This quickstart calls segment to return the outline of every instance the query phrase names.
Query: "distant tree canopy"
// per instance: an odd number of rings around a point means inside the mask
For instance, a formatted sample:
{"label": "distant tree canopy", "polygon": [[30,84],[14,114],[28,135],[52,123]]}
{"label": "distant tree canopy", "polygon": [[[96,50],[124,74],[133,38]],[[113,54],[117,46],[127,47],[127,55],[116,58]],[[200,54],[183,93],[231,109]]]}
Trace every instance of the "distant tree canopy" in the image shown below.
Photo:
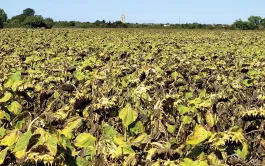
{"label": "distant tree canopy", "polygon": [[233,25],[236,29],[245,30],[252,30],[265,29],[265,18],[263,18],[259,16],[250,16],[247,21],[243,21],[240,19],[236,20],[233,24]]}
{"label": "distant tree canopy", "polygon": [[54,24],[54,20],[51,18],[46,18],[45,20],[44,18],[44,23],[46,27],[46,28],[51,29],[52,28]]}
{"label": "distant tree canopy", "polygon": [[26,16],[34,16],[35,15],[35,11],[33,9],[29,8],[28,8],[24,10],[23,11],[23,15]]}
{"label": "distant tree canopy", "polygon": [[45,28],[49,29],[53,27],[54,23],[54,22],[52,18],[45,18],[45,19],[40,15],[35,15],[35,10],[30,8],[25,8],[27,9],[23,10],[23,13],[15,16],[10,19],[5,27],[10,28],[18,27],[35,28]]}
{"label": "distant tree canopy", "polygon": [[241,19],[237,19],[239,20],[236,20],[233,24],[234,27],[238,29],[244,30],[248,30],[249,28],[249,23],[246,21],[242,21]]}
{"label": "distant tree canopy", "polygon": [[113,22],[102,20],[103,21],[97,20],[94,22],[90,22],[68,21],[55,21],[51,18],[44,18],[40,15],[36,15],[35,10],[30,8],[25,8],[21,14],[12,17],[12,18],[8,19],[7,15],[3,9],[0,9],[0,28],[6,27],[7,28],[17,28],[15,27],[21,28],[25,27],[26,28],[44,28],[49,29],[54,27],[59,28],[152,28],[156,29],[156,28],[179,29],[225,29],[223,30],[229,29],[252,30],[265,30],[265,18],[258,16],[250,16],[246,22],[240,19],[236,20],[232,25],[218,24],[202,24],[198,23],[172,24],[149,24],[127,23],[123,23],[120,21],[115,21]]}
{"label": "distant tree canopy", "polygon": [[27,17],[30,17],[35,15],[35,11],[33,9],[29,8],[28,8],[24,10],[23,9],[23,13],[15,16],[10,19],[10,23],[13,24],[18,24],[23,25],[23,23]]}
{"label": "distant tree canopy", "polygon": [[4,24],[5,23],[6,23],[8,17],[7,16],[7,15],[3,9],[0,9],[0,28],[3,28]]}
{"label": "distant tree canopy", "polygon": [[22,24],[26,27],[31,28],[45,27],[45,25],[43,17],[39,15],[32,15],[34,16],[30,16],[26,17],[26,18],[23,22]]}
{"label": "distant tree canopy", "polygon": [[21,24],[26,18],[26,16],[21,14],[19,15],[17,15],[11,18],[10,21],[12,24]]}

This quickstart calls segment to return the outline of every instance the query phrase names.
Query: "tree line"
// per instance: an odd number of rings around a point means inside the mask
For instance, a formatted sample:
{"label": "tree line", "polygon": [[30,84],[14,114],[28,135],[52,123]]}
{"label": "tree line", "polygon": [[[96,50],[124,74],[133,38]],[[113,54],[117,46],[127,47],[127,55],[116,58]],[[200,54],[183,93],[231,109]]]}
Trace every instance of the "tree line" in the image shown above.
{"label": "tree line", "polygon": [[22,10],[24,11],[20,14],[13,17],[9,19],[7,15],[3,9],[0,9],[0,28],[4,28],[2,27],[9,28],[18,28],[22,27],[31,28],[52,28],[54,24],[54,22],[52,18],[44,18],[40,15],[36,15],[34,10],[30,8],[26,8],[28,9]]}
{"label": "tree line", "polygon": [[263,18],[259,16],[250,16],[247,21],[242,21],[242,19],[239,19],[234,22],[233,25],[234,26],[238,29],[245,30],[258,30],[256,29],[264,30],[265,28],[265,18]]}
{"label": "tree line", "polygon": [[48,29],[53,28],[154,28],[183,29],[227,29],[254,30],[261,30],[265,29],[265,18],[258,16],[250,16],[246,22],[240,19],[236,20],[232,25],[218,24],[203,24],[197,23],[175,24],[149,24],[127,23],[123,23],[120,21],[116,21],[112,22],[103,20],[102,21],[98,20],[94,22],[90,22],[68,21],[55,21],[51,18],[44,18],[40,15],[36,15],[34,9],[27,8],[20,14],[9,18],[3,9],[0,9],[0,28],[44,28]]}

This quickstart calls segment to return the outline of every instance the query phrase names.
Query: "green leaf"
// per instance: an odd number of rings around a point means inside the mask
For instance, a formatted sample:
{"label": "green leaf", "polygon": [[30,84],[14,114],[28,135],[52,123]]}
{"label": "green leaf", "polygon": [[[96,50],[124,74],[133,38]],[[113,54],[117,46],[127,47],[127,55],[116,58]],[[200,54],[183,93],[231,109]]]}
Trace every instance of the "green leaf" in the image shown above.
{"label": "green leaf", "polygon": [[248,147],[246,143],[241,144],[243,145],[242,148],[243,149],[239,149],[235,151],[241,158],[246,159],[246,158],[248,154]]}
{"label": "green leaf", "polygon": [[5,136],[6,132],[6,129],[3,127],[1,127],[0,130],[0,136],[1,138]]}
{"label": "green leaf", "polygon": [[208,165],[207,161],[199,161],[198,166],[208,166]]}
{"label": "green leaf", "polygon": [[253,69],[250,69],[247,74],[251,76],[254,76],[259,74],[259,72]]}
{"label": "green leaf", "polygon": [[184,158],[184,161],[180,163],[180,166],[208,166],[207,162],[205,161],[198,160],[194,161],[188,158]]}
{"label": "green leaf", "polygon": [[58,90],[57,92],[56,90],[53,95],[53,96],[55,99],[58,98],[59,94]]}
{"label": "green leaf", "polygon": [[19,81],[21,78],[21,73],[19,72],[15,72],[17,73],[12,74],[9,79],[13,80],[14,81]]}
{"label": "green leaf", "polygon": [[202,90],[199,96],[199,98],[202,98],[206,96],[206,89],[205,89],[203,90]]}
{"label": "green leaf", "polygon": [[0,152],[0,164],[4,164],[3,163],[6,157],[7,152],[9,149],[9,147],[6,147],[5,149]]}
{"label": "green leaf", "polygon": [[15,81],[12,85],[11,89],[12,89],[13,92],[16,92],[18,87],[23,84],[23,81]]}
{"label": "green leaf", "polygon": [[0,103],[5,103],[9,101],[12,97],[13,96],[12,93],[9,92],[5,92],[4,96],[1,98],[0,99]]}
{"label": "green leaf", "polygon": [[206,107],[211,107],[211,100],[202,100],[204,101],[200,103],[199,106],[201,107],[208,108]]}
{"label": "green leaf", "polygon": [[56,155],[57,151],[57,140],[54,138],[53,137],[51,134],[50,136],[48,132],[47,135],[48,133],[47,139],[47,143],[46,144],[49,150],[51,155],[54,156]]}
{"label": "green leaf", "polygon": [[199,161],[198,165],[196,166],[208,166],[208,165],[207,161]]}
{"label": "green leaf", "polygon": [[245,79],[244,78],[243,83],[246,87],[248,87],[252,85],[252,80],[248,79]]}
{"label": "green leaf", "polygon": [[131,132],[137,135],[138,134],[146,132],[145,131],[143,123],[141,121],[137,121],[135,124],[135,122],[130,125],[129,124],[130,132]]}
{"label": "green leaf", "polygon": [[39,84],[38,83],[35,87],[35,91],[38,92],[40,92],[41,91],[43,87]]}
{"label": "green leaf", "polygon": [[5,115],[6,112],[2,110],[0,110],[0,119],[4,119]]}
{"label": "green leaf", "polygon": [[57,142],[58,140],[58,145],[59,145],[65,149],[70,148],[68,149],[73,150],[73,147],[69,139],[64,135],[57,135],[57,140],[58,138]]}
{"label": "green leaf", "polygon": [[190,116],[183,116],[181,117],[183,124],[190,124],[192,122],[193,118]]}
{"label": "green leaf", "polygon": [[12,104],[8,106],[8,110],[12,113],[16,115],[17,115],[22,111],[22,107],[17,101],[14,101],[11,103]]}
{"label": "green leaf", "polygon": [[76,160],[76,162],[77,166],[89,166],[90,165],[87,160],[79,156],[78,156]]}
{"label": "green leaf", "polygon": [[4,117],[9,121],[11,121],[11,118],[9,114],[5,112],[5,113]]}
{"label": "green leaf", "polygon": [[194,166],[195,162],[194,164],[194,161],[188,158],[184,158],[184,161],[179,164],[182,166]]}
{"label": "green leaf", "polygon": [[179,73],[175,71],[170,75],[175,79],[177,79],[177,78],[179,74]]}
{"label": "green leaf", "polygon": [[15,127],[15,128],[19,130],[22,129],[24,121],[24,119],[20,121],[17,121]]}
{"label": "green leaf", "polygon": [[189,99],[193,97],[193,96],[192,92],[187,92],[185,95],[186,98]]}
{"label": "green leaf", "polygon": [[76,71],[74,74],[75,78],[79,81],[86,79],[85,78],[85,74],[84,73],[80,71]]}
{"label": "green leaf", "polygon": [[189,112],[190,110],[188,107],[184,106],[181,104],[178,105],[178,110],[180,114],[180,115],[184,115],[184,114]]}
{"label": "green leaf", "polygon": [[81,125],[81,121],[83,120],[80,119],[78,119],[67,123],[67,126],[62,130],[61,134],[65,135],[67,138],[71,139],[73,136],[72,131],[76,128],[77,128]]}
{"label": "green leaf", "polygon": [[86,133],[82,133],[78,135],[75,140],[75,144],[73,144],[77,147],[85,148],[90,146],[94,147],[95,145],[96,138],[91,135],[92,134]]}
{"label": "green leaf", "polygon": [[33,135],[31,131],[28,131],[22,135],[18,140],[13,151],[14,153],[15,151],[15,156],[20,159],[24,157],[26,154],[26,150],[28,146],[29,142],[29,141],[32,136]]}
{"label": "green leaf", "polygon": [[14,130],[12,131],[8,134],[2,139],[0,144],[4,146],[8,146],[9,147],[13,145],[14,145],[15,141],[16,143],[17,137],[17,130]]}
{"label": "green leaf", "polygon": [[130,105],[128,103],[125,108],[122,109],[119,113],[119,118],[123,120],[122,121],[123,124],[126,128],[137,119],[138,115],[138,113],[132,109]]}
{"label": "green leaf", "polygon": [[119,135],[115,136],[113,139],[115,144],[121,146],[126,146],[126,142],[123,141],[123,137]]}
{"label": "green leaf", "polygon": [[116,136],[117,132],[118,133],[116,130],[115,131],[113,127],[108,125],[109,124],[105,124],[103,128],[104,138],[106,139],[113,138],[115,136]]}
{"label": "green leaf", "polygon": [[129,84],[124,81],[126,80],[122,80],[121,84],[123,88],[126,88],[128,85]]}
{"label": "green leaf", "polygon": [[189,138],[186,142],[188,144],[193,145],[197,145],[204,141],[211,136],[211,132],[210,132],[206,130],[200,125],[196,125],[194,133],[194,135],[190,137]]}
{"label": "green leaf", "polygon": [[130,147],[132,146],[124,145],[126,146],[121,146],[117,147],[115,152],[117,156],[124,155],[126,155],[135,154],[134,150]]}
{"label": "green leaf", "polygon": [[21,78],[21,73],[19,72],[17,72],[13,74],[9,77],[8,81],[4,84],[5,89],[6,88],[8,88],[12,86],[14,82],[15,83],[17,80],[18,82]]}
{"label": "green leaf", "polygon": [[173,134],[175,132],[176,126],[177,125],[171,125],[167,123],[166,122],[167,129],[169,133]]}

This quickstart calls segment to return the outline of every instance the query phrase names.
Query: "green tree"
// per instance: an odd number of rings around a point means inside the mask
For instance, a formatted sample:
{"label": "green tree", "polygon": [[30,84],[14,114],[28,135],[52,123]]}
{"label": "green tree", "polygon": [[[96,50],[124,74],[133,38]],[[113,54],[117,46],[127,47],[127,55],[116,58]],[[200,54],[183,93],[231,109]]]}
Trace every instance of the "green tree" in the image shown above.
{"label": "green tree", "polygon": [[97,20],[93,23],[96,24],[98,27],[101,23],[101,21],[100,20]]}
{"label": "green tree", "polygon": [[7,18],[7,15],[3,9],[0,9],[0,28],[3,28],[4,24],[7,20],[8,16]]}
{"label": "green tree", "polygon": [[18,15],[17,15],[11,18],[10,22],[13,24],[22,24],[22,23],[26,18],[28,16],[26,16],[22,14]]}
{"label": "green tree", "polygon": [[30,16],[26,18],[22,24],[28,28],[34,28],[45,27],[45,25],[43,17],[39,15],[34,15],[36,16]]}
{"label": "green tree", "polygon": [[28,8],[24,10],[23,11],[23,15],[26,16],[34,16],[35,15],[35,11],[33,9],[29,8]]}
{"label": "green tree", "polygon": [[249,22],[243,21],[241,19],[237,19],[239,20],[236,20],[233,24],[234,27],[238,29],[245,30],[251,29],[250,28],[249,24],[250,26]]}
{"label": "green tree", "polygon": [[259,25],[261,24],[262,18],[259,16],[251,16],[248,18],[249,24],[249,28],[252,29],[258,29]]}
{"label": "green tree", "polygon": [[44,18],[44,23],[46,27],[46,28],[51,29],[52,28],[54,24],[54,20],[51,18],[46,18],[45,20]]}
{"label": "green tree", "polygon": [[264,28],[265,28],[265,18],[261,19],[260,25]]}
{"label": "green tree", "polygon": [[69,24],[70,27],[74,27],[76,25],[75,21],[70,21]]}

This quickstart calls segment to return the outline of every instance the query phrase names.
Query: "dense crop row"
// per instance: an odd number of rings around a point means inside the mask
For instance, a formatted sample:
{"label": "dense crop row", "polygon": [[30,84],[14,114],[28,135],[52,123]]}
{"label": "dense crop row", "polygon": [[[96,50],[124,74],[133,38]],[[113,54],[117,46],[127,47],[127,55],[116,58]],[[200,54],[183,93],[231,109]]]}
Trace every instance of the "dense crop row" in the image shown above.
{"label": "dense crop row", "polygon": [[265,32],[240,32],[236,31],[224,33],[217,31],[185,31],[163,30],[60,30],[1,30],[0,33],[0,153],[0,164],[11,164],[15,165],[28,164],[46,164],[79,166],[90,165],[187,165],[191,166],[196,165],[204,166],[211,165],[234,165],[238,164],[252,166],[262,165],[265,152],[264,118],[265,80]]}

